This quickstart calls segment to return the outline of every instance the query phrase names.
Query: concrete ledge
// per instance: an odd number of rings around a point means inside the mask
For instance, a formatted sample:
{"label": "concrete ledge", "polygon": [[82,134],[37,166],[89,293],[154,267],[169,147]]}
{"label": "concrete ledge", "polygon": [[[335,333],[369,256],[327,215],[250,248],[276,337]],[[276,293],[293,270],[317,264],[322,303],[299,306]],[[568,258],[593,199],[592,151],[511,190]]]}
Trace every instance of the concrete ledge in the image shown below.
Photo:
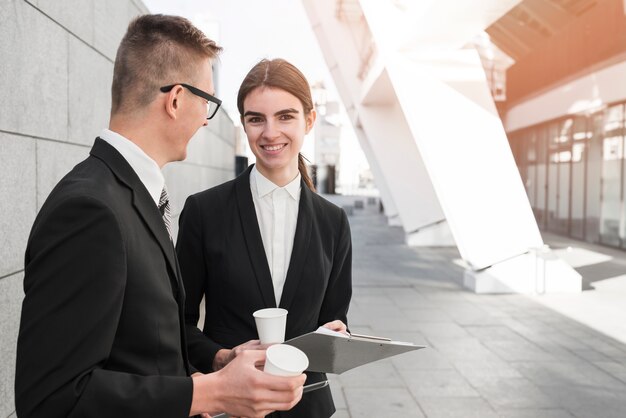
{"label": "concrete ledge", "polygon": [[400,218],[398,214],[396,214],[387,217],[387,221],[389,226],[397,226],[401,227],[402,225],[401,219]]}
{"label": "concrete ledge", "polygon": [[576,293],[582,291],[582,276],[564,261],[559,258],[550,250],[546,249],[538,252],[530,252],[499,263],[481,271],[465,270],[464,275],[464,286],[478,293],[515,293],[532,294],[555,293]]}
{"label": "concrete ledge", "polygon": [[444,221],[421,228],[418,231],[406,234],[405,241],[407,245],[412,247],[431,246],[456,246],[455,242],[447,222]]}

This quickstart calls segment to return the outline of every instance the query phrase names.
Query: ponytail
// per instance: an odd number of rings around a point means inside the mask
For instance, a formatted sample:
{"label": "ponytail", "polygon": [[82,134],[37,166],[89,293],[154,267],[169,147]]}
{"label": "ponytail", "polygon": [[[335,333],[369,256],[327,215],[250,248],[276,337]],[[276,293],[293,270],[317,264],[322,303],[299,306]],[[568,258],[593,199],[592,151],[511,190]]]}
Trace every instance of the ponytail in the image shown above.
{"label": "ponytail", "polygon": [[316,192],[316,190],[312,180],[308,172],[308,170],[307,166],[305,162],[306,158],[301,154],[303,153],[299,153],[298,156],[298,168],[302,178],[304,181],[306,185],[312,192]]}

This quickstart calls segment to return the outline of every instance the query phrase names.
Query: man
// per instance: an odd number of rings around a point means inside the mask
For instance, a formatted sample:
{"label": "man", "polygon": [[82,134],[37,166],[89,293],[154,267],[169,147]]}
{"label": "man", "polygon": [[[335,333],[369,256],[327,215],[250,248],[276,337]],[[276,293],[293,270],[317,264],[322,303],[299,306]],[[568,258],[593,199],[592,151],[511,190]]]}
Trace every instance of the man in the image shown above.
{"label": "man", "polygon": [[132,21],[117,53],[114,71],[110,127],[95,142],[89,157],[62,179],[49,196],[35,220],[27,246],[24,286],[25,290],[17,352],[16,405],[18,417],[180,417],[225,411],[233,415],[259,417],[275,410],[291,409],[300,399],[305,376],[286,378],[267,375],[254,367],[264,361],[263,351],[250,351],[219,372],[206,375],[195,373],[188,365],[183,321],[184,291],[169,231],[169,205],[160,168],[168,162],[185,159],[188,141],[215,113],[221,102],[207,92],[214,93],[211,63],[221,49],[184,18],[159,15],[144,15]]}

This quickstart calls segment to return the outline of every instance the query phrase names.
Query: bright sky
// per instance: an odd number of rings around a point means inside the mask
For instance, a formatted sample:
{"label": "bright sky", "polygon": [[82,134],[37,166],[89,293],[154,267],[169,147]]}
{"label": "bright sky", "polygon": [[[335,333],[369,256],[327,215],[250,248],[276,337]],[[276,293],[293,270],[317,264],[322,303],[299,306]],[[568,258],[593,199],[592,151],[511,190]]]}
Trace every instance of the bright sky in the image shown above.
{"label": "bright sky", "polygon": [[[224,48],[219,61],[215,77],[217,95],[223,102],[222,106],[237,124],[239,117],[236,107],[236,95],[241,82],[253,65],[263,58],[283,58],[289,61],[302,71],[311,85],[321,80],[328,90],[328,100],[340,100],[303,6],[299,0],[142,0],[152,13],[176,14],[186,17]],[[341,160],[341,168],[339,182],[344,184],[358,182],[358,173],[368,166],[350,123],[342,111]],[[302,152],[312,161],[314,157],[312,135],[311,133],[305,142]]]}
{"label": "bright sky", "polygon": [[304,9],[299,0],[187,0],[180,1],[161,0],[143,0],[152,13],[176,14],[186,17],[224,48],[218,65],[216,86],[224,107],[234,119],[238,121],[238,114],[236,110],[236,94],[242,80],[253,65],[263,58],[283,58],[291,62],[303,72],[311,84],[321,80],[329,88],[331,97],[338,99],[332,80]]}

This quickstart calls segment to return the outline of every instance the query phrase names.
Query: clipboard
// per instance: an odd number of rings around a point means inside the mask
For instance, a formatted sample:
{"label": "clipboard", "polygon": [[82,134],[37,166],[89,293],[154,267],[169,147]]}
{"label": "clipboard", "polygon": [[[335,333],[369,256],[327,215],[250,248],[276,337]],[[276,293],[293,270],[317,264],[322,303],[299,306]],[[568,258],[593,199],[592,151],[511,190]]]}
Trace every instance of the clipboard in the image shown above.
{"label": "clipboard", "polygon": [[283,344],[291,345],[303,351],[309,359],[309,366],[306,371],[340,374],[357,367],[376,361],[408,352],[425,348],[425,346],[417,345],[409,342],[393,341],[388,338],[356,334],[347,335],[321,327],[315,331],[305,334],[287,341]]}
{"label": "clipboard", "polygon": [[[319,382],[303,386],[303,394],[312,391],[323,388],[329,385],[329,381],[328,380],[324,380]],[[213,415],[212,418],[230,418],[231,416],[226,413],[219,413],[221,414]]]}

